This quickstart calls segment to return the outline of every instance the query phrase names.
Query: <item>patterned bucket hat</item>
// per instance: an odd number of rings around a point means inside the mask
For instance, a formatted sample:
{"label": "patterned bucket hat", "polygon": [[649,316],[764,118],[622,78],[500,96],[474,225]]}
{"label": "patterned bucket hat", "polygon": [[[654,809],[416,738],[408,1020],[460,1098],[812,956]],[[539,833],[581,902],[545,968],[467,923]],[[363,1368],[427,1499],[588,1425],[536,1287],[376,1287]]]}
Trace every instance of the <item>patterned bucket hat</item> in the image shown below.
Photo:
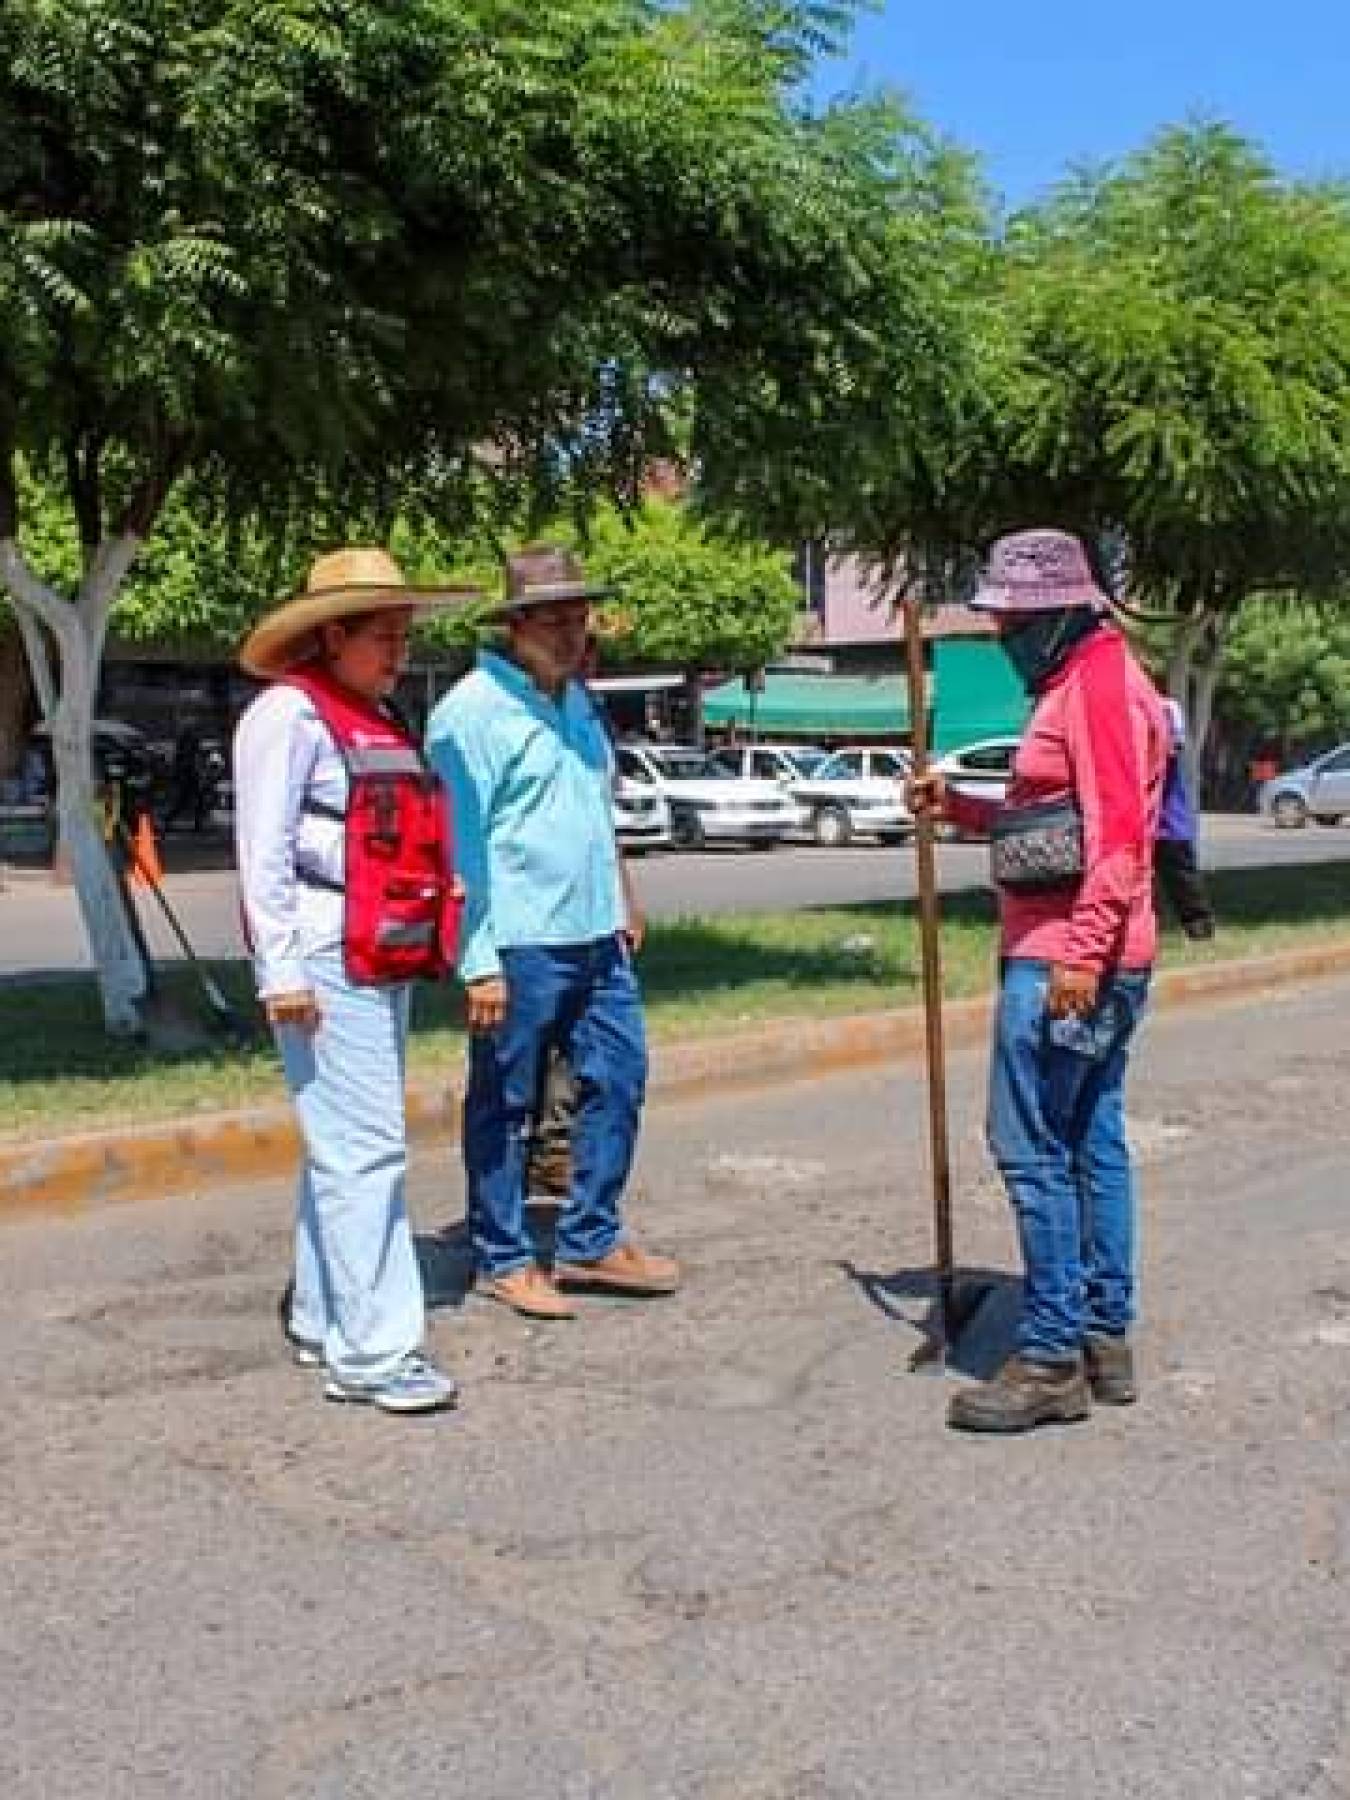
{"label": "patterned bucket hat", "polygon": [[1081,541],[1072,534],[1054,529],[1034,529],[1003,536],[993,544],[983,577],[968,605],[976,609],[1001,614],[1030,613],[1085,606],[1107,611],[1110,601],[1096,581]]}

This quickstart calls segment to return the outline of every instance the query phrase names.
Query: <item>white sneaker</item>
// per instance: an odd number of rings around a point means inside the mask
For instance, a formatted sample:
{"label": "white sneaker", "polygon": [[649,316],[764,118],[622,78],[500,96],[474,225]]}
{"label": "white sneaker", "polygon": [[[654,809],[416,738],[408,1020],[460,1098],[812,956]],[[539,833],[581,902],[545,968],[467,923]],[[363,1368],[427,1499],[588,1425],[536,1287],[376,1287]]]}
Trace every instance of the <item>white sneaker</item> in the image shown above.
{"label": "white sneaker", "polygon": [[457,1403],[458,1391],[454,1381],[442,1373],[418,1353],[412,1353],[387,1375],[372,1382],[350,1382],[330,1373],[324,1387],[324,1397],[333,1401],[370,1404],[389,1413],[408,1414],[448,1409]]}

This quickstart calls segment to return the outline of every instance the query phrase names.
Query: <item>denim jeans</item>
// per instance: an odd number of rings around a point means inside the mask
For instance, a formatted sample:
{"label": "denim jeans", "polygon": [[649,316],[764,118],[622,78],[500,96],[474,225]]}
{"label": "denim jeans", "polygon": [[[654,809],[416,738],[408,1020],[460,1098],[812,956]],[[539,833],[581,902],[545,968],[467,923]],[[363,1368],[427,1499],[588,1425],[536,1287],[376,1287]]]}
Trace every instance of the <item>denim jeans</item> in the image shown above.
{"label": "denim jeans", "polygon": [[1024,1294],[1017,1344],[1023,1355],[1052,1361],[1076,1356],[1086,1335],[1123,1335],[1135,1316],[1135,1209],[1132,1168],[1124,1127],[1123,1090],[1131,1043],[1146,1004],[1150,971],[1124,972],[1103,980],[1097,1011],[1088,1021],[1052,1022],[1046,1011],[1049,964],[1012,958],[1005,963],[995,1024],[989,1095],[988,1140],[1016,1216],[1024,1268]]}
{"label": "denim jeans", "polygon": [[313,1036],[289,1025],[274,1032],[306,1149],[298,1191],[292,1330],[324,1347],[325,1362],[337,1377],[356,1382],[378,1381],[421,1344],[424,1331],[423,1289],[405,1204],[406,1153],[404,1079],[409,989],[353,986],[346,977],[340,952],[312,954],[305,966],[323,1016]]}
{"label": "denim jeans", "polygon": [[556,1255],[559,1261],[586,1262],[606,1256],[622,1238],[618,1205],[631,1168],[646,1085],[647,1059],[641,1000],[626,944],[617,937],[574,946],[507,948],[500,955],[508,993],[506,1019],[496,1032],[471,1039],[463,1134],[470,1225],[477,1268],[486,1275],[501,1275],[536,1260],[525,1216],[525,1160],[547,1056],[555,1046],[565,1055],[576,1089],[572,1189],[557,1228]]}

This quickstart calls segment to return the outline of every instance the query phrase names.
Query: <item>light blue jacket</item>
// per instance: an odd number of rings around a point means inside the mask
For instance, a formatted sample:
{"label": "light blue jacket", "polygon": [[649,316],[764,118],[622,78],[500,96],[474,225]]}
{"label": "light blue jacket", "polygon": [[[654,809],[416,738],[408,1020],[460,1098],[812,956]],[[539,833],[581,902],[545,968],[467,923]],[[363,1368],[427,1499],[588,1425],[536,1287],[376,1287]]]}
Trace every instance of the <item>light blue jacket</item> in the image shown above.
{"label": "light blue jacket", "polygon": [[427,754],[452,794],[456,868],[467,890],[460,974],[468,982],[499,973],[503,948],[585,944],[616,934],[625,923],[612,809],[612,749],[594,705],[580,683],[571,682],[559,702],[551,701],[512,660],[485,650],[475,669],[444,697],[432,713],[427,730]]}

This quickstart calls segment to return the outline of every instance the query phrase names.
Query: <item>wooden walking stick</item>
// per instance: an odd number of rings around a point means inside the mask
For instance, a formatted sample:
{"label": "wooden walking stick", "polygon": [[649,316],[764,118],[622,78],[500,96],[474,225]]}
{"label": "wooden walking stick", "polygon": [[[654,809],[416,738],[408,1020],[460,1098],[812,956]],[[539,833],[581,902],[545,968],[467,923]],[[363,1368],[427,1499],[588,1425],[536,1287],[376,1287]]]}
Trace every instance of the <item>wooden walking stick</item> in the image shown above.
{"label": "wooden walking stick", "polygon": [[[915,848],[925,1020],[931,1169],[937,1298],[926,1338],[911,1360],[911,1369],[943,1369],[949,1347],[985,1298],[986,1287],[958,1292],[954,1257],[941,960],[934,820],[930,811],[921,807],[915,815]],[[929,771],[928,693],[922,630],[922,600],[910,594],[903,608],[913,773],[916,779]]]}

